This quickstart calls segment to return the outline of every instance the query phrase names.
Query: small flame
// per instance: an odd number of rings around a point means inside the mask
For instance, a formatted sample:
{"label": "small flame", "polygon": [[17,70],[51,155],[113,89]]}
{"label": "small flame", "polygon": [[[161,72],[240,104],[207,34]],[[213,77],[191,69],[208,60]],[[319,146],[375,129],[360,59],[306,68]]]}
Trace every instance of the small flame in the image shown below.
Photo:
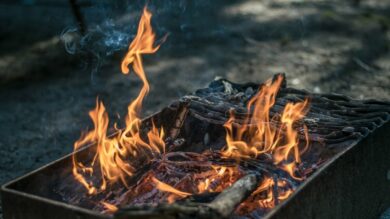
{"label": "small flame", "polygon": [[[259,154],[273,151],[280,140],[277,135],[277,130],[271,125],[271,121],[269,113],[271,108],[275,104],[276,95],[281,85],[283,79],[280,75],[275,82],[268,80],[257,95],[250,99],[247,106],[248,112],[250,112],[253,106],[253,117],[249,116],[245,118],[244,125],[240,128],[236,130],[233,130],[233,124],[235,120],[234,113],[231,113],[229,120],[225,123],[227,147],[223,153],[225,157],[243,158],[257,157]],[[250,136],[246,140],[245,136]]]}
{"label": "small flame", "polygon": [[77,151],[83,146],[89,143],[96,143],[97,147],[95,155],[89,165],[79,162],[75,154],[73,156],[73,174],[76,180],[80,182],[88,191],[89,194],[96,194],[99,190],[93,181],[87,179],[85,175],[93,176],[94,170],[94,166],[98,165],[100,170],[101,177],[100,190],[105,190],[107,187],[107,183],[114,183],[119,180],[127,187],[126,178],[133,175],[136,169],[131,165],[130,161],[139,159],[144,156],[150,159],[154,156],[165,152],[164,134],[164,130],[159,131],[154,124],[152,128],[147,134],[148,141],[144,141],[140,136],[141,119],[138,115],[142,107],[143,100],[149,90],[149,85],[142,64],[142,55],[155,53],[159,49],[160,45],[154,46],[155,36],[152,29],[151,22],[151,14],[145,6],[142,16],[140,20],[137,34],[133,41],[129,46],[129,50],[122,62],[121,69],[124,74],[129,74],[129,69],[128,65],[131,65],[135,73],[143,81],[143,86],[137,98],[129,104],[126,120],[126,126],[123,131],[119,130],[117,135],[109,138],[107,132],[109,123],[109,119],[103,103],[98,100],[96,102],[96,108],[89,113],[94,125],[94,129],[83,136],[74,144],[74,150]]}
{"label": "small flame", "polygon": [[[212,189],[209,189],[210,183],[210,179],[208,178],[207,177],[204,181],[200,181],[197,187],[198,188],[198,192],[201,193],[205,192],[206,191],[212,191]],[[212,182],[213,180],[213,179],[211,180]]]}
{"label": "small flame", "polygon": [[[275,181],[275,179],[266,176],[262,182],[246,201],[241,204],[237,211],[240,213],[250,212],[260,207],[261,208],[269,209],[275,207],[277,203],[286,199],[293,193],[293,189],[284,187],[287,185],[286,181],[280,180]],[[278,193],[276,198],[275,189],[275,182],[277,185]]]}
{"label": "small flame", "polygon": [[227,147],[223,151],[224,156],[238,159],[243,158],[255,158],[264,153],[272,154],[275,164],[288,160],[290,155],[294,155],[295,162],[300,162],[300,157],[298,133],[293,127],[294,123],[304,117],[308,109],[308,100],[297,103],[288,103],[285,107],[280,120],[283,127],[279,130],[275,124],[279,122],[277,116],[270,118],[270,110],[275,103],[276,96],[283,80],[282,76],[279,74],[275,81],[268,80],[257,94],[249,100],[247,107],[249,113],[253,107],[252,116],[246,117],[243,125],[235,130],[233,130],[233,125],[235,121],[234,113],[231,113],[229,120],[225,123]]}
{"label": "small flame", "polygon": [[167,199],[168,203],[173,203],[176,199],[175,195],[181,198],[184,198],[193,194],[185,192],[184,192],[177,189],[165,183],[158,180],[157,178],[153,177],[152,176],[152,181],[155,185],[157,189],[163,192],[168,192],[173,194],[169,196],[168,197]]}
{"label": "small flame", "polygon": [[[294,103],[288,103],[285,107],[282,116],[281,120],[282,124],[286,127],[286,132],[284,137],[286,137],[286,144],[285,144],[276,148],[274,157],[276,164],[284,160],[288,160],[288,156],[293,152],[295,162],[301,162],[300,156],[300,152],[298,146],[299,145],[298,132],[293,128],[293,124],[304,117],[307,111],[308,107],[308,101],[307,98],[304,102]],[[307,132],[306,128],[304,132]],[[308,139],[305,140],[308,142]],[[307,136],[307,134],[304,135]]]}
{"label": "small flame", "polygon": [[197,186],[198,194],[205,192],[221,192],[226,188],[230,186],[236,181],[240,178],[241,175],[238,167],[236,166],[231,167],[215,165],[211,165],[212,172],[207,178],[203,180],[199,180]]}
{"label": "small flame", "polygon": [[255,195],[265,191],[269,189],[273,184],[273,179],[269,177],[265,177],[265,178],[260,185],[252,194],[253,195]]}
{"label": "small flame", "polygon": [[101,201],[103,202],[99,202],[107,209],[108,212],[113,213],[117,211],[118,210],[118,206],[117,208],[116,206],[111,204],[107,202]]}

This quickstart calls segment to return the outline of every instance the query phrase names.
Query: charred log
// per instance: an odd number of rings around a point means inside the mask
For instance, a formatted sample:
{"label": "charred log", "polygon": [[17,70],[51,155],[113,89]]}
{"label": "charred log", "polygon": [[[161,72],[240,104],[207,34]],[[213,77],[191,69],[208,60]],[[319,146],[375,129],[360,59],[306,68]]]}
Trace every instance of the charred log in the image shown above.
{"label": "charred log", "polygon": [[218,195],[215,198],[212,202],[206,204],[202,203],[188,202],[186,201],[173,204],[160,204],[156,206],[144,205],[139,207],[131,206],[133,207],[122,208],[116,213],[114,218],[119,219],[142,218],[195,218],[228,218],[233,213],[237,206],[249,196],[257,187],[262,178],[257,174],[250,174],[241,178],[230,187],[226,189]]}

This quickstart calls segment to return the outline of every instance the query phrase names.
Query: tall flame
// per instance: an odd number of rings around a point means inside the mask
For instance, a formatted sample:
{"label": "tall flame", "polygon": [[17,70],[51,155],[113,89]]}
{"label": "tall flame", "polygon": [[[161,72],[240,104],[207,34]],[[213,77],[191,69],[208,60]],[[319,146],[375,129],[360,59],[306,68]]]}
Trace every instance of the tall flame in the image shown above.
{"label": "tall flame", "polygon": [[164,139],[164,130],[159,131],[153,124],[152,128],[147,134],[147,141],[143,140],[140,135],[140,130],[141,120],[138,114],[142,107],[143,100],[149,90],[149,85],[143,68],[142,59],[142,55],[155,53],[159,49],[159,45],[154,46],[155,36],[151,24],[151,14],[145,7],[141,18],[136,36],[130,45],[127,53],[122,62],[121,67],[123,74],[128,74],[130,70],[128,66],[130,64],[136,75],[143,81],[143,86],[136,99],[129,104],[126,120],[126,127],[116,135],[108,138],[107,131],[109,123],[109,119],[102,102],[96,100],[96,108],[89,113],[94,125],[94,129],[81,137],[74,145],[74,150],[77,151],[84,145],[91,143],[97,143],[95,155],[91,162],[87,165],[78,161],[75,153],[73,156],[73,174],[78,181],[87,189],[89,194],[93,194],[97,193],[99,189],[96,184],[92,179],[87,179],[86,175],[92,176],[95,166],[99,166],[101,177],[100,190],[105,190],[108,183],[113,183],[119,180],[127,186],[126,179],[128,176],[132,176],[136,169],[131,165],[131,161],[142,156],[150,158],[158,154],[163,153],[165,149]]}
{"label": "tall flame", "polygon": [[[223,156],[236,159],[251,158],[256,158],[260,155],[265,153],[272,156],[274,164],[288,173],[293,179],[300,180],[302,179],[295,175],[296,164],[301,162],[301,154],[307,150],[308,144],[307,126],[303,126],[306,140],[306,144],[304,148],[299,148],[299,139],[298,132],[294,126],[296,122],[302,119],[308,111],[308,98],[302,102],[292,103],[287,103],[280,117],[277,114],[271,118],[270,115],[271,109],[275,103],[277,94],[283,81],[283,75],[278,75],[274,81],[269,80],[262,86],[260,91],[247,103],[248,116],[244,119],[243,126],[233,129],[236,119],[232,112],[229,119],[225,124],[227,145],[222,152]],[[262,192],[267,190],[267,199],[262,199],[257,203],[262,207],[272,207],[275,199],[282,200],[286,198],[291,194],[290,190],[281,192],[276,198],[270,189],[275,183],[271,178],[267,178],[252,195]]]}
{"label": "tall flame", "polygon": [[153,125],[152,131],[148,133],[149,145],[141,139],[139,135],[140,134],[139,130],[141,122],[139,115],[138,115],[142,106],[143,99],[149,91],[149,84],[145,74],[142,62],[142,55],[155,53],[159,49],[160,45],[154,46],[155,39],[155,35],[152,29],[151,22],[152,15],[145,6],[143,14],[140,20],[136,37],[134,39],[130,45],[127,53],[122,62],[121,67],[123,74],[128,74],[129,70],[128,65],[131,65],[135,73],[143,82],[143,86],[137,97],[128,107],[128,113],[126,119],[126,126],[120,138],[120,143],[130,151],[132,151],[134,156],[146,149],[147,150],[159,153],[163,150],[165,146],[157,130]]}

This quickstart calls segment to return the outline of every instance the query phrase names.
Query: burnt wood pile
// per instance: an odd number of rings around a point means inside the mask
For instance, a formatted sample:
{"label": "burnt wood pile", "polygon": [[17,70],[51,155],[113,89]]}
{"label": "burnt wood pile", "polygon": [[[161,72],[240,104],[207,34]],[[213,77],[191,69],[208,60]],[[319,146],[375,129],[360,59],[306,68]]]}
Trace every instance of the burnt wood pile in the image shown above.
{"label": "burnt wood pile", "polygon": [[[295,124],[303,143],[307,137],[310,141],[310,150],[302,155],[302,161],[295,173],[304,180],[297,180],[274,166],[270,157],[266,155],[255,158],[242,159],[238,161],[222,157],[220,151],[226,144],[226,130],[223,126],[233,113],[235,117],[233,126],[240,127],[252,113],[246,107],[249,100],[261,89],[262,85],[252,83],[237,84],[224,79],[215,80],[206,88],[198,90],[192,94],[184,96],[159,112],[145,119],[142,125],[145,132],[150,129],[153,124],[164,129],[166,133],[166,152],[157,158],[147,162],[141,158],[137,165],[139,168],[135,174],[128,182],[131,188],[126,188],[121,185],[112,185],[107,191],[92,197],[85,194],[85,189],[72,178],[69,158],[64,159],[61,164],[52,165],[62,170],[56,175],[42,174],[29,181],[29,186],[23,186],[23,190],[32,194],[76,206],[111,215],[99,202],[103,201],[120,207],[114,214],[114,218],[213,218],[246,217],[255,218],[268,217],[288,205],[294,205],[288,200],[281,203],[278,197],[272,201],[274,209],[263,207],[256,209],[246,208],[243,203],[255,201],[253,193],[265,178],[272,178],[276,183],[282,179],[289,190],[302,190],[318,178],[325,178],[322,170],[334,163],[348,150],[369,138],[370,134],[382,126],[389,127],[390,113],[390,102],[371,100],[355,100],[339,94],[314,94],[307,91],[287,87],[285,77],[270,113],[271,117],[280,115],[288,102],[301,102],[308,98],[310,102],[310,109],[304,118]],[[184,195],[170,204],[161,201],[167,199],[167,195],[160,192],[146,183],[156,177],[179,189],[196,187],[200,180],[207,178],[209,169],[214,165],[223,165],[238,169],[232,178],[237,179],[226,188],[199,194],[192,193]],[[46,185],[50,189],[37,189],[42,175],[48,178]],[[91,159],[88,151],[93,150],[93,145],[78,152],[87,159]],[[281,191],[277,187],[271,192],[276,198]],[[280,126],[277,121],[272,121],[274,127]],[[385,198],[383,202],[389,204],[390,200]],[[304,134],[307,126],[308,136]],[[368,145],[364,150],[371,150]],[[295,200],[298,195],[293,195]]]}

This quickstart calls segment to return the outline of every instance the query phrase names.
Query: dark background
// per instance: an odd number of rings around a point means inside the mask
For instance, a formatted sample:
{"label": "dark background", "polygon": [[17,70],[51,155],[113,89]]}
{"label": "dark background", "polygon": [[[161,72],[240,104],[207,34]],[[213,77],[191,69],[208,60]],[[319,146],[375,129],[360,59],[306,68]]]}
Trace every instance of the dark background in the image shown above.
{"label": "dark background", "polygon": [[[153,24],[159,38],[169,33],[168,39],[157,53],[145,58],[146,72],[151,84],[151,91],[145,102],[144,116],[164,107],[176,98],[205,86],[216,77],[221,76],[237,82],[260,82],[279,72],[285,72],[290,86],[321,93],[328,92],[342,93],[360,99],[365,98],[390,99],[390,1],[376,0],[349,1],[285,0],[205,1],[168,0],[164,1],[149,1],[149,8],[154,13]],[[1,0],[0,8],[0,185],[10,180],[73,151],[73,143],[79,136],[81,131],[91,127],[87,112],[94,107],[96,95],[103,99],[113,119],[117,113],[124,116],[127,105],[139,91],[140,82],[134,75],[124,76],[120,73],[120,63],[128,44],[134,36],[144,1],[123,0],[111,1],[78,1],[87,29],[85,36],[78,35],[76,22],[67,0]]]}

